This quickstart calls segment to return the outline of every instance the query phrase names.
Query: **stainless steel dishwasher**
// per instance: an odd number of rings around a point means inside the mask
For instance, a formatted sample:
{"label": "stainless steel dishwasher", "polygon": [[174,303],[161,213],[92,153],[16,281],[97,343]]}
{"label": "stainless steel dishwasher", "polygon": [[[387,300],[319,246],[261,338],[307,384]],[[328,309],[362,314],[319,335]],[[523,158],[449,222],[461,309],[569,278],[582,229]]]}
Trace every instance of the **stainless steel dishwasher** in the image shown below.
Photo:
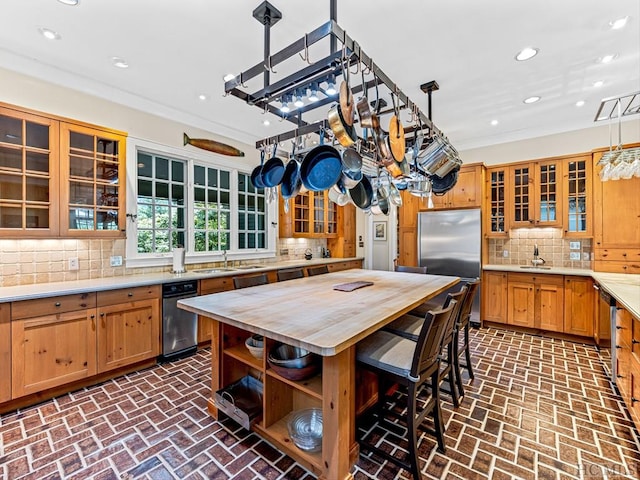
{"label": "stainless steel dishwasher", "polygon": [[170,361],[190,355],[197,351],[197,315],[177,307],[177,300],[197,296],[197,280],[162,284],[162,295],[163,299],[162,306],[162,351],[161,360]]}

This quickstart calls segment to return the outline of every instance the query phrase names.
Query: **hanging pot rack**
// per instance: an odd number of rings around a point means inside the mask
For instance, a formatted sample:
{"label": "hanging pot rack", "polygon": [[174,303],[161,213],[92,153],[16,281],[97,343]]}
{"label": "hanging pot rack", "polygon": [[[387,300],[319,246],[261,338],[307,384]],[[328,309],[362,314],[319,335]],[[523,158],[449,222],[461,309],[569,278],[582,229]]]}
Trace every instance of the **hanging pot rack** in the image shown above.
{"label": "hanging pot rack", "polygon": [[[434,124],[429,116],[424,114],[418,105],[408,97],[345,30],[339,26],[336,20],[337,0],[330,0],[330,20],[305,35],[274,54],[270,54],[270,30],[282,17],[281,12],[266,0],[253,11],[254,18],[264,25],[264,59],[224,83],[225,95],[233,95],[249,104],[280,117],[296,125],[295,129],[256,142],[256,148],[266,144],[279,143],[297,136],[317,132],[322,129],[328,130],[326,119],[309,124],[302,119],[304,114],[335,102],[336,98],[327,94],[316,102],[309,103],[288,113],[283,113],[273,103],[280,100],[287,95],[292,95],[301,88],[309,88],[313,84],[320,84],[342,77],[342,65],[345,56],[349,67],[365,68],[376,78],[379,86],[384,86],[397,97],[400,109],[408,109],[418,117],[422,129],[427,131],[429,137],[444,136]],[[271,76],[277,66],[297,55],[301,56],[305,66],[293,73],[271,84]],[[309,48],[327,37],[330,39],[330,54],[310,64]],[[263,87],[251,93],[247,91],[246,82],[261,76],[265,79]],[[412,125],[405,128],[405,135],[408,141],[417,126]],[[350,86],[354,95],[363,91],[362,84]],[[376,80],[371,80],[364,83],[367,91],[375,86]],[[379,113],[383,115],[394,111],[390,109]]]}

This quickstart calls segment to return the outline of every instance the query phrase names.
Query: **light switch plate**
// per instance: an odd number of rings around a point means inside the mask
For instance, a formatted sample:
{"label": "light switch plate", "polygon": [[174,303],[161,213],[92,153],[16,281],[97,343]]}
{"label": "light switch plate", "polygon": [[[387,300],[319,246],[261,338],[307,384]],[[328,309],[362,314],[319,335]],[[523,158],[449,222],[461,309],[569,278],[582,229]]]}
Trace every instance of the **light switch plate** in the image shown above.
{"label": "light switch plate", "polygon": [[113,267],[122,266],[122,256],[111,256],[110,259],[110,266]]}
{"label": "light switch plate", "polygon": [[581,246],[579,241],[571,241],[570,243],[569,241],[570,249],[571,250],[579,250]]}
{"label": "light switch plate", "polygon": [[580,260],[580,252],[570,252],[570,256],[569,254],[570,260]]}

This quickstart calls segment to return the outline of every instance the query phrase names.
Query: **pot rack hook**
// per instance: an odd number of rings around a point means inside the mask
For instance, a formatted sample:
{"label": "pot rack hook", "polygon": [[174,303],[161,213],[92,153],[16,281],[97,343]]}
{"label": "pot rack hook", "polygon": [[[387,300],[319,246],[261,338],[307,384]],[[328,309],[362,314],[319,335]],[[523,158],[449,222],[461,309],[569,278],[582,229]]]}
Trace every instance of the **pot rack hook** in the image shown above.
{"label": "pot rack hook", "polygon": [[308,40],[308,34],[305,34],[304,39],[304,55],[301,53],[299,53],[300,58],[308,64],[312,63],[310,59],[309,53]]}
{"label": "pot rack hook", "polygon": [[[361,49],[359,45],[354,40],[353,44],[353,50],[349,58],[349,63],[351,58],[355,55],[358,60],[355,71],[351,71],[350,73],[356,75],[360,73],[361,69],[361,65],[359,60],[360,58]],[[356,56],[356,48],[358,52]]]}
{"label": "pot rack hook", "polygon": [[240,84],[242,88],[248,88],[247,85],[245,85],[243,78],[243,73],[241,73],[240,76]]}
{"label": "pot rack hook", "polygon": [[271,56],[268,56],[266,60],[268,61],[264,64],[264,68],[268,70],[270,72],[274,74],[278,74],[277,73],[273,68],[271,65]]}

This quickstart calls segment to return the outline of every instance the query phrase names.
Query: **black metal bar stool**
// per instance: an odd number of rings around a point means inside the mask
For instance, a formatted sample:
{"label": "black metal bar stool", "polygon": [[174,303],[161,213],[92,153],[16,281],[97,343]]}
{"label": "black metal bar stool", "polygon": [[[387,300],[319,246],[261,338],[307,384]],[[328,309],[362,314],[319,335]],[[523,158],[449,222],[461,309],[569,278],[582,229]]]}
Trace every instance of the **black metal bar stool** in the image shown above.
{"label": "black metal bar stool", "polygon": [[[416,342],[385,331],[378,331],[358,343],[356,355],[358,366],[376,372],[379,378],[379,386],[378,401],[374,409],[377,413],[377,423],[382,423],[388,416],[399,417],[393,410],[393,406],[396,402],[391,402],[391,408],[386,408],[385,390],[382,385],[389,381],[405,388],[407,401],[406,416],[402,415],[406,423],[408,446],[408,461],[396,457],[368,442],[368,435],[364,435],[359,441],[362,450],[371,451],[383,458],[411,472],[415,479],[420,479],[420,472],[417,449],[417,429],[422,428],[436,437],[439,452],[445,452],[444,427],[440,406],[439,387],[440,354],[443,339],[456,303],[453,299],[449,307],[428,313]],[[429,430],[422,424],[427,415],[433,416],[434,428]],[[429,397],[423,398],[426,389]]]}
{"label": "black metal bar stool", "polygon": [[[451,396],[453,405],[457,408],[460,404],[459,399],[463,394],[459,386],[461,383],[460,378],[459,363],[456,361],[458,352],[455,345],[458,340],[456,328],[459,318],[459,314],[468,290],[465,284],[458,293],[449,293],[446,298],[443,308],[447,308],[454,300],[456,303],[450,321],[446,328],[443,340],[441,357],[442,365],[440,372],[440,382],[446,379],[449,385],[449,391],[443,390]],[[382,329],[416,342],[423,324],[426,320],[418,316],[406,314],[388,325]]]}

